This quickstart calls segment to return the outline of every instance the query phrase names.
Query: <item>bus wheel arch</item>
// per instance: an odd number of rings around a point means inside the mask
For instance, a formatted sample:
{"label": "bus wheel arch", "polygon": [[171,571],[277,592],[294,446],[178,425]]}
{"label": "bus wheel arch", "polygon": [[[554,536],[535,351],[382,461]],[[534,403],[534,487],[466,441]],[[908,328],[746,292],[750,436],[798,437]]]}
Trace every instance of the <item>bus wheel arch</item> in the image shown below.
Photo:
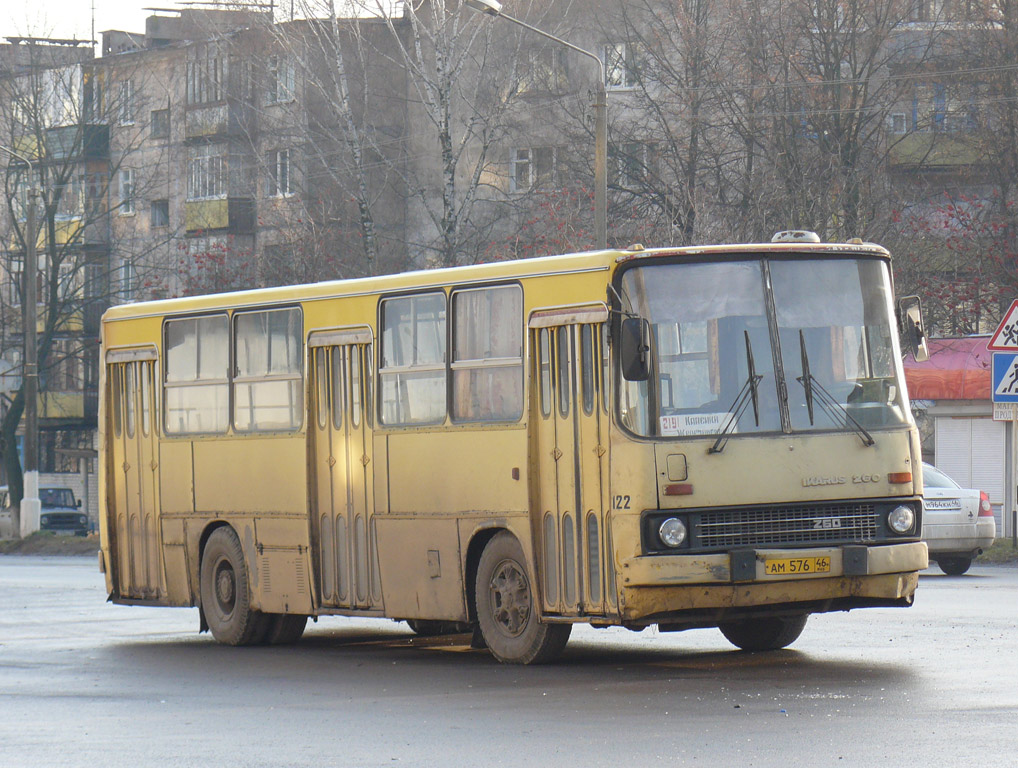
{"label": "bus wheel arch", "polygon": [[203,534],[200,546],[199,579],[200,604],[203,620],[217,641],[230,645],[250,645],[262,642],[269,628],[268,617],[250,606],[252,595],[247,563],[237,532],[226,523],[209,527]]}
{"label": "bus wheel arch", "polygon": [[572,627],[569,623],[553,624],[541,622],[539,598],[523,548],[518,539],[509,530],[498,530],[486,540],[478,560],[472,589],[478,626],[485,642],[491,652],[500,662],[520,664],[536,664],[550,662],[559,655],[566,645]]}

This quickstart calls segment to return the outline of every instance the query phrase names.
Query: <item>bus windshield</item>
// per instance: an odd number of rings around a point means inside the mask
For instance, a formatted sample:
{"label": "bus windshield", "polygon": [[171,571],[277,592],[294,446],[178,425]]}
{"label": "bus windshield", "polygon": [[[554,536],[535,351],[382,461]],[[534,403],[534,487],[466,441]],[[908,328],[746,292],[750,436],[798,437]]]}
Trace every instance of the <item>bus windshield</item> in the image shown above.
{"label": "bus windshield", "polygon": [[621,382],[618,410],[624,426],[641,436],[679,437],[777,432],[856,431],[868,438],[867,429],[907,423],[892,323],[892,292],[888,266],[880,259],[761,259],[707,263],[664,263],[635,266],[624,272],[621,282],[622,309],[649,321],[651,376],[647,382]]}

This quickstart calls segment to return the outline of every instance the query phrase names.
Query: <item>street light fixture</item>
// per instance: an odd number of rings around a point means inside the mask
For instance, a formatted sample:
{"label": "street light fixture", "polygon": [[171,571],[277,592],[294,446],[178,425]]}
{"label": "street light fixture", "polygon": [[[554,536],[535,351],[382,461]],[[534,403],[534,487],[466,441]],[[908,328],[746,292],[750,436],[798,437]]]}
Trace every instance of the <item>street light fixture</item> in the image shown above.
{"label": "street light fixture", "polygon": [[24,536],[38,530],[41,507],[38,492],[38,430],[37,407],[38,379],[37,352],[37,289],[38,269],[36,220],[36,199],[39,193],[35,183],[35,166],[31,160],[13,149],[0,145],[0,150],[28,165],[30,182],[26,225],[24,234],[25,246],[25,258],[23,267],[23,326],[24,336],[23,373],[24,411],[25,415],[23,493],[20,508],[20,525],[15,527],[15,535]]}
{"label": "street light fixture", "polygon": [[465,5],[484,14],[509,21],[591,59],[598,65],[598,78],[594,102],[595,130],[595,153],[594,162],[595,234],[596,248],[607,249],[607,102],[605,69],[603,61],[596,54],[575,45],[503,12],[501,3],[497,0],[464,0]]}

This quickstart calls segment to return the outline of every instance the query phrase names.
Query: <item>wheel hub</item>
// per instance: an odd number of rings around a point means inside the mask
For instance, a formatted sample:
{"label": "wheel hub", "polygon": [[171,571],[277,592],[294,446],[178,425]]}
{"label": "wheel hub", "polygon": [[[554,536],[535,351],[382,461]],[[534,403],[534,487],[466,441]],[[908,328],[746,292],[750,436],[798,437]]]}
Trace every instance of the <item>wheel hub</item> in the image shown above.
{"label": "wheel hub", "polygon": [[228,613],[232,610],[235,597],[235,579],[233,570],[228,566],[218,568],[215,582],[216,594],[216,598],[224,612]]}
{"label": "wheel hub", "polygon": [[519,636],[526,627],[531,611],[530,589],[526,576],[515,561],[502,561],[495,569],[489,586],[492,614],[496,624],[502,631],[513,637]]}

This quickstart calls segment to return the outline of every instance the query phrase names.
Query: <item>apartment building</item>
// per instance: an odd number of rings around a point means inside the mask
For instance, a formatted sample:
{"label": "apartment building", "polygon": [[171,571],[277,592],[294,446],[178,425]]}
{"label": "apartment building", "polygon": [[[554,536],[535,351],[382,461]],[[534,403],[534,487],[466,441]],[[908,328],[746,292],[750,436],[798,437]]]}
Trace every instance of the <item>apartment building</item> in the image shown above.
{"label": "apartment building", "polygon": [[[505,9],[593,54],[601,63],[508,23],[464,10],[453,20],[441,5],[416,4],[416,18],[277,21],[260,10],[220,10],[192,5],[152,13],[143,32],[105,31],[100,57],[74,41],[9,40],[0,50],[0,83],[33,77],[68,83],[41,124],[47,139],[36,165],[62,168],[59,207],[50,229],[60,254],[65,318],[55,331],[42,396],[43,470],[65,467],[59,451],[89,445],[96,418],[97,320],[109,303],[571,250],[592,245],[593,132],[590,93],[603,75],[608,96],[610,132],[610,239],[618,244],[767,239],[777,228],[812,228],[828,238],[908,239],[893,222],[896,210],[932,210],[944,191],[990,199],[1008,165],[993,160],[987,108],[1001,103],[991,53],[972,36],[993,37],[997,28],[975,12],[986,3],[900,2],[900,18],[839,17],[835,0],[774,8],[768,3],[677,3],[561,0],[546,5],[516,0]],[[19,254],[25,243],[5,234],[1,382],[8,403],[20,387]],[[0,144],[20,143],[25,114],[0,114]],[[0,232],[11,232],[24,222],[25,205],[0,212]],[[3,158],[9,190],[28,179],[17,159]]]}

